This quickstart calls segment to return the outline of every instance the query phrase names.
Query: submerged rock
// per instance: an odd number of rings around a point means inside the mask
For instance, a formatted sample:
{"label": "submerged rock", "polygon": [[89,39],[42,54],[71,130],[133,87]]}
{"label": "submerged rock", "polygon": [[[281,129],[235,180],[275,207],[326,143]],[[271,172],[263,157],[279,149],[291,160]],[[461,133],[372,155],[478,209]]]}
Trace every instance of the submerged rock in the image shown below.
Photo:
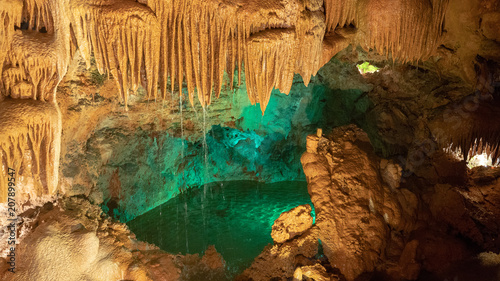
{"label": "submerged rock", "polygon": [[272,227],[271,235],[275,243],[282,243],[286,241],[296,237],[302,234],[306,231],[312,226],[313,220],[311,213],[312,209],[310,205],[306,204],[307,205],[301,205],[281,214],[275,221]]}
{"label": "submerged rock", "polygon": [[214,245],[210,245],[205,252],[204,256],[202,257],[201,262],[211,269],[221,269],[223,270],[225,266],[225,262],[221,254],[218,253]]}

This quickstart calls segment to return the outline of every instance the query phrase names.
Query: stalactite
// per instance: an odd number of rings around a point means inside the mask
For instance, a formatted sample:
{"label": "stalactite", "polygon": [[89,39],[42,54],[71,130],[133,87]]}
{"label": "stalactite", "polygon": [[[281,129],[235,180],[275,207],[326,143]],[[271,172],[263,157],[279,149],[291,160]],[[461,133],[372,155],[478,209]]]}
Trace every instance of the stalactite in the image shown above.
{"label": "stalactite", "polygon": [[252,104],[259,102],[263,114],[269,101],[271,93],[274,87],[278,89],[283,93],[289,93],[292,85],[294,72],[294,56],[296,52],[295,44],[289,44],[295,40],[295,32],[290,29],[270,29],[252,35],[248,40],[245,52],[245,68],[247,89],[248,95]]}
{"label": "stalactite", "polygon": [[[500,160],[500,128],[498,108],[500,107],[500,101],[496,99],[489,101],[480,101],[474,99],[470,100],[464,100],[463,103],[456,107],[456,111],[452,111],[444,114],[439,121],[442,124],[447,124],[444,126],[440,126],[441,133],[437,135],[437,140],[441,147],[450,147],[452,151],[461,151],[466,161],[470,157],[480,154],[485,153],[494,160]],[[454,121],[451,125],[448,121]],[[471,97],[465,98],[470,99]]]}
{"label": "stalactite", "polygon": [[19,31],[15,33],[11,42],[14,47],[7,55],[4,61],[4,70],[2,74],[2,78],[4,86],[4,95],[23,99],[30,98],[34,100],[39,100],[46,101],[55,99],[55,89],[65,72],[65,70],[61,76],[58,63],[61,55],[57,46],[53,41],[53,35],[31,31]]}
{"label": "stalactite", "polygon": [[27,20],[29,30],[39,31],[44,27],[48,33],[54,33],[54,19],[52,18],[51,7],[49,0],[23,0],[23,12],[22,17]]}
{"label": "stalactite", "polygon": [[[218,3],[211,1],[165,1],[159,0],[148,3],[157,16],[161,24],[161,50],[160,57],[161,65],[160,88],[165,99],[167,92],[174,90],[174,85],[178,84],[180,90],[185,80],[191,103],[194,103],[194,94],[196,89],[198,98],[201,104],[205,106],[211,103],[212,90],[219,94],[222,84],[222,80],[228,56],[228,46],[231,42],[230,36],[235,34],[235,6],[226,6],[220,10]],[[170,77],[170,90],[168,86],[168,77]]]}
{"label": "stalactite", "polygon": [[[156,97],[157,93],[159,48],[160,44],[160,27],[155,15],[145,6],[134,1],[120,1],[116,0],[103,2],[98,5],[94,5],[85,1],[73,1],[70,8],[72,15],[71,24],[79,47],[89,66],[91,51],[93,51],[99,73],[110,73],[117,81],[121,96],[126,106],[128,102],[128,90],[136,92],[140,83],[145,87],[149,95]],[[141,77],[141,71],[145,71],[145,78]]]}
{"label": "stalactite", "polygon": [[[69,49],[66,45],[69,41],[68,25],[65,14],[64,4],[60,1],[38,0],[27,0],[18,2],[12,1],[6,4],[15,3],[14,8],[7,12],[9,20],[4,22],[9,41],[2,45],[2,52],[0,56],[2,84],[0,83],[2,95],[14,98],[41,100],[43,101],[54,100],[56,87],[66,72],[70,57]],[[27,31],[22,25],[27,24]],[[14,30],[20,27],[24,30]],[[23,18],[25,22],[21,24]],[[58,28],[54,29],[57,24]]]}
{"label": "stalactite", "polygon": [[[9,52],[15,31],[15,26],[20,26],[22,18],[22,10],[23,6],[21,1],[3,1],[0,7],[0,73],[0,88],[4,88],[3,69],[4,62]],[[2,95],[0,95],[0,100],[2,99]]]}
{"label": "stalactite", "polygon": [[325,11],[326,15],[326,30],[329,31],[336,28],[337,26],[342,27],[351,23],[355,23],[357,16],[357,4],[358,0],[324,0]]}
{"label": "stalactite", "polygon": [[325,19],[324,15],[321,11],[313,12],[306,11],[302,13],[296,26],[296,34],[295,43],[297,46],[295,72],[301,75],[306,86],[310,83],[311,76],[315,76],[317,72],[321,67],[323,47],[323,41],[325,33]]}
{"label": "stalactite", "polygon": [[[69,21],[61,24],[71,26],[66,42],[69,53],[71,46],[77,46],[88,63],[93,52],[99,72],[108,72],[116,79],[123,100],[126,106],[129,90],[136,91],[141,83],[150,95],[156,98],[158,81],[163,98],[174,91],[176,84],[180,92],[185,84],[192,104],[196,95],[202,106],[211,104],[212,92],[218,97],[222,88],[224,72],[228,72],[232,88],[234,71],[238,69],[238,84],[242,79],[242,70],[244,61],[247,73],[254,73],[258,69],[266,72],[257,74],[265,81],[247,75],[249,96],[253,103],[260,103],[264,110],[273,87],[288,93],[295,72],[301,74],[306,85],[322,64],[321,56],[325,31],[353,23],[365,32],[359,32],[358,40],[367,48],[375,48],[382,53],[392,53],[393,57],[406,61],[424,59],[430,56],[438,43],[448,0],[377,1],[373,0],[325,0],[326,20],[317,3],[299,1],[269,1],[264,5],[259,1],[234,2],[214,0],[147,0],[148,7],[133,0],[121,1],[117,0],[93,1],[76,0],[69,2],[68,13]],[[13,54],[8,61],[13,67],[5,73],[7,92],[14,96],[20,96],[31,87],[33,99],[45,99],[46,89],[55,88],[58,82],[52,84],[48,81],[58,81],[61,77],[60,65],[50,67],[49,61],[55,59],[53,55],[42,59],[29,56],[26,68],[16,69],[17,62],[27,60],[19,54]],[[55,20],[50,8],[52,0],[24,0],[22,14],[27,20],[31,29],[47,28],[48,33],[54,32]],[[282,30],[294,30],[286,44],[264,40],[261,36],[271,29]],[[29,83],[16,83],[9,81],[13,77]],[[275,53],[277,46],[285,48],[283,52]],[[263,46],[272,46],[268,50],[256,51]],[[253,62],[248,58],[258,58],[263,61]],[[44,42],[36,37],[42,50]],[[287,62],[278,60],[292,60],[291,68]]]}
{"label": "stalactite", "polygon": [[[305,8],[303,3],[293,1],[284,6],[278,2],[271,2],[263,6],[257,1],[250,1],[238,4],[216,1],[189,0],[174,1],[154,0],[147,3],[155,13],[161,25],[160,88],[165,99],[168,92],[173,90],[174,85],[182,86],[185,81],[191,103],[193,103],[196,89],[198,99],[203,106],[210,105],[213,92],[218,98],[223,85],[224,71],[229,74],[230,85],[232,89],[234,78],[234,71],[238,68],[238,85],[242,81],[243,60],[247,66],[246,58],[249,38],[261,31],[272,28],[289,28],[297,24],[302,13]],[[288,80],[273,79],[276,83],[269,86],[284,89],[288,89],[292,82],[295,66],[292,61],[292,68],[288,67],[284,73],[269,73],[265,75],[280,77]],[[297,67],[305,65],[307,53],[313,53],[310,48],[316,51],[321,44],[321,38],[319,42],[309,43],[303,42],[302,48],[308,50],[297,62]],[[254,89],[248,86],[250,99],[255,103],[267,104],[268,93],[256,93]],[[314,66],[320,58],[313,58],[311,70],[305,70],[303,77],[309,77],[317,71]],[[302,39],[309,40],[310,30],[303,23],[300,35]],[[292,49],[296,48],[297,37],[291,37],[286,48]],[[309,24],[315,22],[309,14],[302,21]],[[324,27],[322,32],[314,32],[313,37],[321,37],[324,33]],[[294,60],[297,58],[281,55],[279,57]],[[321,51],[308,56],[320,57]],[[170,77],[170,89],[167,88]],[[290,77],[290,68],[293,73]]]}
{"label": "stalactite", "polygon": [[407,1],[371,0],[367,0],[359,7],[363,11],[359,18],[359,28],[364,31],[360,39],[361,43],[365,49],[374,48],[380,53],[385,54],[392,54],[393,59],[398,59],[403,62],[425,60],[430,57],[439,44],[439,39],[442,33],[442,28],[448,0],[434,0],[430,1],[416,0]]}
{"label": "stalactite", "polygon": [[494,163],[500,160],[500,133],[496,132],[489,132],[477,130],[478,131],[471,132],[465,136],[457,136],[449,138],[448,140],[451,144],[451,151],[461,151],[465,160],[469,159],[476,155],[486,154],[487,156],[492,158]]}
{"label": "stalactite", "polygon": [[18,100],[10,99],[2,102],[0,110],[0,128],[2,132],[0,136],[0,202],[7,202],[8,175],[8,168],[15,169],[17,190],[16,199],[18,203],[24,202],[29,199],[55,195],[58,183],[58,179],[61,133],[61,116],[56,103],[52,102],[42,102],[30,100]]}

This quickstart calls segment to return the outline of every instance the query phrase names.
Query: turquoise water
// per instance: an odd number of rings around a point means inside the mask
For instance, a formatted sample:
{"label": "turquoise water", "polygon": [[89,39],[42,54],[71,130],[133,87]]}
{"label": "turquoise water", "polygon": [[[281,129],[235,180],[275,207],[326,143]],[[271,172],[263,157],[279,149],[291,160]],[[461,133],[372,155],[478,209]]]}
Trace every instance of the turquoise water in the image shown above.
{"label": "turquoise water", "polygon": [[306,182],[283,182],[268,184],[251,181],[214,182],[198,188],[189,189],[178,196],[127,223],[139,240],[155,244],[162,249],[172,254],[203,253],[209,245],[214,245],[225,260],[228,271],[234,274],[240,272],[251,264],[254,259],[272,239],[270,235],[272,225],[281,213],[303,204],[311,204]]}

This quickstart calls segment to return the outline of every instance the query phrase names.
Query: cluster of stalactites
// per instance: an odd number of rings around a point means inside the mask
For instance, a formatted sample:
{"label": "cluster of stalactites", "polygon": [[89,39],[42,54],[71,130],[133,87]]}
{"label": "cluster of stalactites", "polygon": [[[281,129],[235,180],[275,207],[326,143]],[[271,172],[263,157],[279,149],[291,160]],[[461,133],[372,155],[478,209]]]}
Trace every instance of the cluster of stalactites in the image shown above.
{"label": "cluster of stalactites", "polygon": [[[149,8],[135,1],[110,0],[93,4],[83,1],[71,1],[72,24],[76,42],[88,62],[93,51],[99,71],[111,73],[118,83],[121,95],[126,104],[129,90],[136,91],[140,84],[144,85],[148,93],[156,98],[158,94],[157,81],[162,98],[169,98],[176,88],[180,94],[185,86],[192,104],[196,96],[203,107],[211,104],[213,92],[218,97],[226,82],[232,90],[235,70],[238,69],[238,84],[241,83],[243,65],[245,67],[248,95],[253,104],[260,103],[263,112],[274,88],[286,93],[290,91],[294,73],[300,73],[307,84],[320,66],[325,31],[351,24],[357,25],[366,36],[359,40],[361,44],[383,53],[392,53],[393,58],[409,61],[427,58],[435,48],[440,34],[447,0],[433,0],[432,4],[422,0],[405,1],[345,0],[325,0],[326,20],[318,7],[302,1],[288,1],[285,6],[281,1],[271,1],[263,6],[258,0],[238,4],[213,0],[151,0],[146,2]],[[223,79],[226,72],[229,79]]]}
{"label": "cluster of stalactites", "polygon": [[129,90],[136,92],[140,84],[145,87],[149,95],[156,96],[158,80],[159,51],[160,45],[160,26],[155,15],[146,7],[134,1],[107,1],[98,6],[83,0],[72,2],[70,8],[72,17],[71,21],[76,43],[89,67],[92,50],[99,73],[110,73],[116,80],[123,100],[127,105]]}
{"label": "cluster of stalactites", "polygon": [[160,73],[160,89],[165,98],[168,92],[173,92],[176,85],[180,92],[185,81],[191,103],[194,102],[195,90],[200,103],[205,106],[210,104],[213,91],[219,97],[224,81],[224,71],[229,74],[229,84],[232,89],[235,69],[238,68],[238,84],[241,83],[241,70],[245,55],[246,42],[251,33],[259,31],[259,28],[278,27],[279,23],[272,18],[258,16],[254,14],[241,12],[241,8],[233,4],[216,1],[189,0],[173,1],[156,0],[148,2],[160,21],[162,28],[161,34]]}
{"label": "cluster of stalactites", "polygon": [[[322,11],[321,1],[266,1],[264,6],[261,0],[240,2],[213,0],[151,0],[147,1],[119,0],[94,1],[74,0],[58,6],[67,5],[68,11],[63,13],[70,21],[58,21],[63,25],[72,25],[71,34],[63,44],[73,43],[72,53],[78,47],[88,64],[93,53],[99,71],[110,73],[117,81],[122,98],[127,105],[129,90],[135,92],[142,84],[150,96],[166,98],[177,88],[180,93],[186,87],[192,104],[196,95],[203,107],[211,103],[213,92],[218,97],[226,82],[233,88],[234,72],[238,69],[238,84],[242,83],[242,67],[245,66],[248,93],[252,103],[259,103],[264,111],[273,88],[288,93],[295,73],[300,73],[306,85],[320,67],[325,31],[352,24],[359,30],[357,40],[364,48],[373,48],[382,53],[392,53],[393,58],[410,61],[428,58],[437,46],[448,0],[416,0],[406,1],[376,0],[324,0],[326,19]],[[54,66],[50,61],[64,61],[59,56],[60,52],[49,39],[60,40],[46,35],[37,34],[30,39],[37,47],[30,55],[25,52],[13,52],[8,56],[9,43],[0,42],[0,62],[10,64],[10,70],[1,75],[7,95],[26,98],[28,91],[33,99],[47,99],[44,93],[53,91],[62,77],[61,62]],[[6,0],[8,5],[0,9],[0,15],[7,26],[3,31],[8,42],[16,42],[13,30],[15,24],[20,25],[20,15],[25,18],[31,29],[39,30],[45,28],[49,34],[55,30],[56,19],[49,7],[62,2],[46,0]],[[229,79],[223,79],[226,72]]]}
{"label": "cluster of stalactites", "polygon": [[13,0],[3,1],[0,7],[0,69],[0,88],[4,88],[4,79],[2,73],[4,62],[7,56],[12,44],[14,33],[14,27],[21,24],[22,16],[22,11],[23,7],[22,2]]}
{"label": "cluster of stalactites", "polygon": [[390,0],[325,0],[326,21],[327,31],[347,25],[352,24],[360,31],[358,40],[360,45],[366,49],[373,49],[382,54],[391,54],[393,59],[398,59],[404,63],[428,59],[433,53],[439,44],[439,40],[442,33],[442,27],[446,10],[449,0],[414,0],[406,1],[400,0],[396,1]]}
{"label": "cluster of stalactites", "polygon": [[248,47],[245,52],[245,66],[247,93],[252,104],[259,102],[263,113],[269,101],[272,90],[275,87],[284,93],[289,93],[292,86],[294,71],[293,58],[296,52],[294,46],[289,42],[294,40],[295,33],[291,30],[282,31],[274,29],[259,32],[251,37],[251,41],[248,42]]}
{"label": "cluster of stalactites", "polygon": [[28,99],[47,101],[55,99],[55,89],[57,85],[62,78],[60,74],[58,66],[59,54],[55,45],[46,34],[33,32],[28,36],[23,36],[18,33],[13,36],[12,44],[16,46],[9,53],[4,61],[5,69],[2,74],[4,94],[13,98]]}
{"label": "cluster of stalactites", "polygon": [[425,0],[398,1],[381,0],[370,0],[365,8],[367,15],[364,22],[360,23],[368,32],[365,48],[368,46],[376,49],[379,53],[392,54],[393,59],[401,60],[403,63],[412,61],[427,60],[437,48],[442,32],[442,28],[448,0],[435,0],[429,1]]}
{"label": "cluster of stalactites", "polygon": [[50,5],[49,0],[23,0],[23,5],[24,7],[22,16],[28,24],[28,30],[41,31],[44,27],[47,33],[54,33],[54,19],[52,18],[52,14]]}
{"label": "cluster of stalactites", "polygon": [[[284,8],[279,1],[268,2],[264,7],[257,1],[250,1],[240,5],[228,2],[195,0],[191,1],[154,0],[147,3],[157,16],[161,26],[160,77],[160,89],[164,97],[168,96],[168,92],[173,92],[176,85],[181,90],[185,82],[191,103],[194,103],[195,91],[201,104],[205,106],[211,103],[213,92],[218,97],[225,82],[232,90],[235,70],[238,69],[238,84],[241,84],[243,64],[245,69],[248,94],[252,103],[260,103],[263,113],[273,88],[277,88],[286,93],[290,92],[294,71],[302,74],[306,83],[310,81],[310,76],[316,74],[321,56],[321,46],[324,33],[324,18],[320,20],[315,19],[323,16],[305,10],[304,4],[299,1],[291,1]],[[277,41],[264,38],[269,34]],[[224,80],[225,71],[230,79]],[[268,9],[269,13],[261,11]]]}
{"label": "cluster of stalactites", "polygon": [[0,112],[0,127],[3,131],[0,135],[0,203],[7,202],[8,186],[8,173],[10,168],[15,170],[17,191],[16,196],[16,202],[21,203],[31,198],[55,195],[58,184],[58,179],[61,131],[60,114],[55,103],[43,103],[31,100],[4,100]]}
{"label": "cluster of stalactites", "polygon": [[329,31],[334,29],[337,27],[342,27],[346,25],[355,24],[356,23],[357,7],[358,0],[324,0],[325,11],[326,17],[326,30]]}
{"label": "cluster of stalactites", "polygon": [[0,87],[3,96],[9,96],[16,99],[54,100],[56,87],[66,72],[69,56],[64,47],[67,35],[56,36],[67,33],[68,28],[61,27],[55,30],[55,23],[65,22],[54,18],[54,11],[58,11],[57,15],[62,16],[63,12],[59,9],[62,4],[56,1],[40,0],[21,0],[17,1],[9,0],[2,4],[0,15],[1,21],[4,25],[2,30],[4,39],[0,44]]}
{"label": "cluster of stalactites", "polygon": [[466,136],[464,136],[448,140],[452,143],[451,148],[452,151],[462,151],[463,156],[466,161],[476,155],[485,154],[496,162],[500,159],[500,132],[496,131],[490,131],[478,129],[475,129]]}

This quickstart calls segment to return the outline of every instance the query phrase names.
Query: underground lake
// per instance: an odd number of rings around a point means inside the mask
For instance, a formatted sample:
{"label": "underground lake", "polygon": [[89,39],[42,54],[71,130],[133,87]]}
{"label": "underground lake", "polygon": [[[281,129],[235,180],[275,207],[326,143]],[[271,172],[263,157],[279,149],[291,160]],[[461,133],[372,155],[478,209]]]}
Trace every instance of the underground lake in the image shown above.
{"label": "underground lake", "polygon": [[[310,197],[307,191],[307,183],[302,181],[292,181],[273,183],[262,183],[254,181],[230,181],[210,183],[200,187],[188,189],[179,195],[163,204],[126,223],[136,235],[138,239],[153,244],[170,253],[193,254],[203,252],[212,244],[225,260],[228,272],[231,276],[239,273],[250,265],[255,257],[259,255],[265,246],[273,242],[271,235],[271,227],[280,214],[299,205],[308,204],[312,205]],[[312,214],[314,216],[314,208]]]}

